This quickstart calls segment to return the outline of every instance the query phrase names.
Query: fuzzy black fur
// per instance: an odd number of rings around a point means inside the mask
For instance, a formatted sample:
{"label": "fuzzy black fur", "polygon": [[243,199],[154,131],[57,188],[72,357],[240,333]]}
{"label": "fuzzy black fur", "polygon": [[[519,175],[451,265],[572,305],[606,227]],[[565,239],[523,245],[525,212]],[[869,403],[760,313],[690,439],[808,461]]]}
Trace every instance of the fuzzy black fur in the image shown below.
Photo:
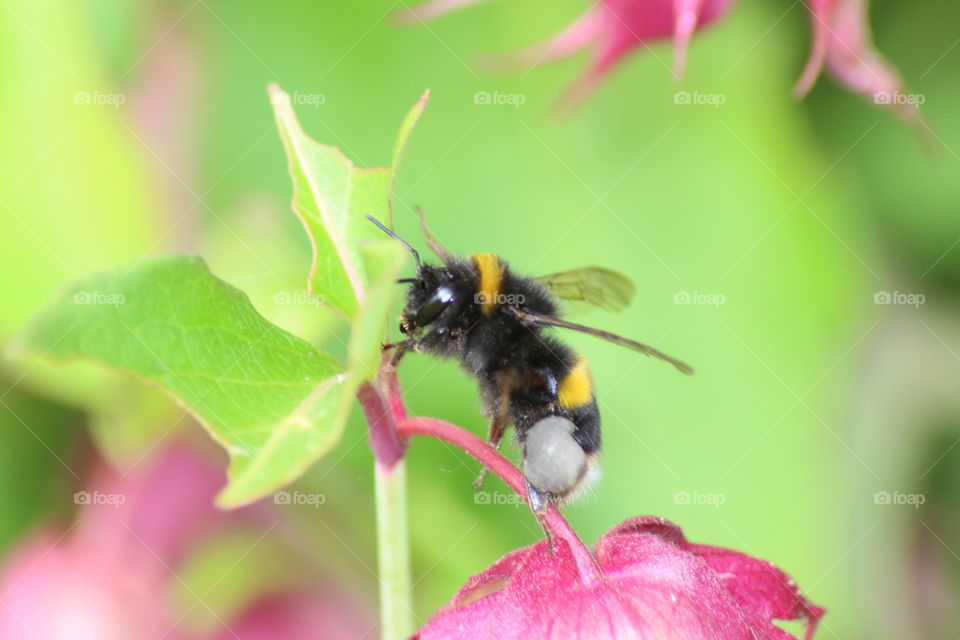
{"label": "fuzzy black fur", "polygon": [[[579,355],[547,334],[547,328],[522,322],[504,305],[499,306],[489,315],[484,314],[478,299],[479,274],[472,260],[451,259],[445,266],[424,265],[417,278],[410,286],[406,305],[401,318],[401,330],[408,335],[407,348],[457,360],[479,383],[486,413],[491,416],[498,410],[500,399],[499,380],[507,379],[509,390],[509,414],[522,448],[527,430],[544,417],[556,415],[570,419],[576,427],[573,437],[588,455],[600,449],[600,418],[595,399],[579,407],[564,409],[558,403],[558,389],[561,381],[577,361]],[[551,293],[534,280],[515,275],[504,261],[500,293],[503,298],[534,313],[557,317],[559,309]],[[436,307],[437,291],[442,287],[448,287],[451,299],[435,318],[422,312],[433,300]]]}

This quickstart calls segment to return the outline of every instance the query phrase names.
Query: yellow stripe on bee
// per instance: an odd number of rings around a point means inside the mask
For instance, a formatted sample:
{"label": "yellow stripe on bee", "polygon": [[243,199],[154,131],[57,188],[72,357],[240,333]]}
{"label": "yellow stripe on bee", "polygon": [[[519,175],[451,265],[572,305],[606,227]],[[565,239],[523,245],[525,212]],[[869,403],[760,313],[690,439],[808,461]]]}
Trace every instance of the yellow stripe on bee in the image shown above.
{"label": "yellow stripe on bee", "polygon": [[569,409],[580,407],[589,403],[593,397],[593,386],[589,366],[586,360],[581,355],[570,370],[561,380],[558,395],[559,403],[562,408]]}
{"label": "yellow stripe on bee", "polygon": [[489,253],[473,254],[472,258],[479,274],[478,297],[483,313],[489,315],[496,308],[500,293],[503,275],[503,266],[498,257]]}

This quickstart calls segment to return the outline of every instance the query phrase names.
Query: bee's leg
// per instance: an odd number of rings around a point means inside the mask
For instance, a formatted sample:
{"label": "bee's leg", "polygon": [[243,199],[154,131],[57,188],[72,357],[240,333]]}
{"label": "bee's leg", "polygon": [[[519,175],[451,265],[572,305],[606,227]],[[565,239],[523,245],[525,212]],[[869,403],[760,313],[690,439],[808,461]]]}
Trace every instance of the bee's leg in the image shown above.
{"label": "bee's leg", "polygon": [[550,500],[549,495],[539,490],[535,487],[525,478],[525,482],[530,508],[534,515],[538,517],[545,515]]}
{"label": "bee's leg", "polygon": [[[509,413],[510,409],[510,391],[511,387],[508,375],[502,374],[497,376],[498,388],[498,400],[496,409],[491,419],[488,429],[487,441],[495,450],[499,450],[503,435],[510,419]],[[488,471],[487,467],[483,466],[473,484],[475,491],[480,491]]]}
{"label": "bee's leg", "polygon": [[398,367],[403,357],[409,349],[407,342],[399,342],[397,343],[384,344],[382,348],[384,352],[391,350],[394,351],[389,361],[390,368],[395,371]]}
{"label": "bee's leg", "polygon": [[383,352],[393,351],[393,354],[389,362],[390,369],[396,370],[405,354],[409,352],[417,350],[417,343],[411,338],[397,342],[381,344],[381,348]]}
{"label": "bee's leg", "polygon": [[[495,450],[499,449],[506,426],[509,418],[507,412],[498,410],[491,419],[488,429],[488,434],[487,441]],[[474,490],[480,491],[488,471],[487,466],[482,466],[473,484]]]}
{"label": "bee's leg", "polygon": [[550,553],[553,553],[552,536],[549,529],[545,524],[544,520],[550,500],[549,494],[543,493],[535,487],[525,478],[525,482],[529,505],[532,513],[540,526],[546,537]]}

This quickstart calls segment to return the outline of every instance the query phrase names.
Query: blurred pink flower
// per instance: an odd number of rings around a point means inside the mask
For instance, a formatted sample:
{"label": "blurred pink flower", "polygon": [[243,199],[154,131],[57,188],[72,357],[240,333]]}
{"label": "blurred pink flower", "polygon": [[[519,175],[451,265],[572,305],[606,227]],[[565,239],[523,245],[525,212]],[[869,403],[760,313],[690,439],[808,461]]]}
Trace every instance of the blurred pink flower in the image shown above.
{"label": "blurred pink flower", "polygon": [[[674,43],[673,74],[679,78],[685,72],[687,48],[692,35],[726,13],[736,0],[594,0],[593,6],[569,27],[548,41],[524,50],[517,55],[518,60],[530,66],[567,56],[589,46],[593,52],[593,61],[589,70],[568,92],[566,102],[575,103],[590,93],[608,71],[632,50],[662,39],[672,38]],[[812,43],[810,57],[797,85],[797,94],[803,96],[809,91],[825,65],[832,76],[845,87],[863,95],[875,103],[889,106],[905,117],[915,118],[917,104],[902,92],[900,80],[891,66],[873,50],[867,20],[867,0],[810,0],[807,4],[812,22]],[[398,14],[402,23],[411,23],[430,19],[480,0],[433,0]]]}
{"label": "blurred pink flower", "polygon": [[[157,592],[161,586],[153,577],[120,567],[94,553],[87,553],[82,544],[70,539],[58,540],[52,536],[43,535],[34,539],[16,551],[5,569],[0,584],[0,637],[9,640],[125,640],[132,637],[159,638],[169,627]],[[182,640],[182,636],[170,632],[164,637],[168,640]]]}
{"label": "blurred pink flower", "polygon": [[491,638],[570,638],[583,640],[669,638],[676,640],[788,640],[794,637],[771,621],[802,619],[807,620],[806,638],[810,639],[824,610],[811,604],[802,595],[792,579],[768,562],[731,550],[689,543],[677,526],[661,518],[643,517],[626,521],[600,538],[593,555],[597,565],[586,571],[566,539],[555,538],[553,555],[544,542],[510,553],[482,573],[472,577],[446,606],[436,613],[415,637],[421,640],[441,640]]}
{"label": "blurred pink flower", "polygon": [[[96,474],[89,491],[77,492],[74,500],[81,505],[76,524],[61,535],[39,534],[15,549],[0,574],[0,638],[7,640],[119,640],[139,639],[198,640],[177,628],[180,617],[170,606],[170,590],[180,582],[175,572],[192,549],[212,536],[246,527],[255,532],[266,530],[277,517],[266,508],[255,506],[224,514],[213,507],[213,498],[224,482],[223,473],[202,456],[178,444],[123,476],[103,467]],[[357,638],[369,628],[369,618],[351,598],[322,589],[292,588],[284,592],[268,594],[226,622],[211,638],[238,640],[297,640],[309,638]]]}
{"label": "blurred pink flower", "polygon": [[830,74],[844,87],[861,95],[876,104],[885,106],[893,110],[906,120],[915,123],[919,121],[918,105],[922,103],[922,95],[904,93],[900,77],[896,70],[873,48],[869,32],[868,0],[816,0],[811,6],[826,5],[813,13],[814,45],[806,68],[797,86],[798,95],[803,95],[811,88],[825,63]]}
{"label": "blurred pink flower", "polygon": [[357,640],[368,636],[376,638],[376,625],[372,623],[368,614],[362,611],[345,593],[331,589],[327,591],[290,593],[266,598],[253,604],[229,623],[229,627],[222,630],[213,640]]}

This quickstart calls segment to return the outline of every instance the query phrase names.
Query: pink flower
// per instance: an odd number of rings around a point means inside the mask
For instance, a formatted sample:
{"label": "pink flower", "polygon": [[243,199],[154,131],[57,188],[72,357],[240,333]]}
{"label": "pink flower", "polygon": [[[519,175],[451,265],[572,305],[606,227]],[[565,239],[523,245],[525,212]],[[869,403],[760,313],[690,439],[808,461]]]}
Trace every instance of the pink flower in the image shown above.
{"label": "pink flower", "polygon": [[[256,537],[272,527],[277,515],[259,505],[224,514],[213,507],[213,498],[224,482],[223,472],[203,457],[179,444],[142,463],[124,477],[102,466],[88,490],[74,494],[80,508],[77,523],[62,534],[37,534],[14,550],[0,573],[0,639],[9,640],[126,640],[134,638],[173,640],[201,640],[195,635],[188,636],[177,626],[183,614],[170,608],[171,590],[182,585],[177,574],[184,560],[201,545],[217,540],[220,535],[246,530]],[[370,618],[352,599],[328,586],[292,584],[258,596],[207,640],[249,640],[325,638],[356,638],[370,628]]]}
{"label": "pink flower", "polygon": [[735,551],[689,543],[677,526],[661,518],[643,517],[626,521],[600,538],[593,554],[596,564],[589,566],[577,561],[577,552],[566,538],[555,538],[553,555],[544,542],[507,554],[486,571],[472,577],[445,607],[436,613],[415,637],[419,640],[438,640],[498,638],[577,638],[583,640],[668,638],[679,640],[787,640],[794,637],[771,621],[802,619],[807,621],[806,639],[810,639],[824,610],[811,604],[802,595],[791,578],[770,563]]}
{"label": "pink flower", "polygon": [[813,0],[811,15],[813,26],[813,46],[806,68],[797,85],[797,93],[802,96],[811,88],[825,63],[829,72],[837,81],[848,89],[862,95],[873,102],[891,108],[907,121],[919,122],[919,96],[904,94],[899,73],[873,48],[869,34],[867,0]]}
{"label": "pink flower", "polygon": [[376,639],[376,625],[370,622],[369,614],[360,610],[350,596],[333,587],[326,590],[291,592],[263,599],[251,605],[211,640],[357,640],[367,637]]}
{"label": "pink flower", "polygon": [[[122,640],[133,637],[158,638],[170,627],[155,595],[158,585],[153,576],[121,570],[98,555],[85,553],[82,545],[72,540],[57,540],[54,536],[44,535],[35,538],[17,551],[5,569],[0,585],[0,637],[10,640],[28,640],[36,638],[44,640]],[[165,636],[168,640],[182,640],[181,634],[170,633]]]}
{"label": "pink flower", "polygon": [[[593,52],[592,66],[567,94],[567,103],[577,102],[591,92],[607,72],[634,49],[647,48],[650,43],[669,38],[674,42],[674,75],[679,78],[684,74],[687,48],[692,35],[726,13],[734,5],[734,0],[596,0],[587,13],[550,40],[520,52],[518,59],[530,65],[565,57],[589,46]],[[903,94],[898,76],[889,64],[874,51],[868,34],[867,17],[867,0],[809,0],[812,34],[811,54],[797,86],[797,95],[805,95],[815,82],[824,66],[840,84],[880,104],[888,105],[907,118],[916,118],[916,101]],[[409,23],[433,18],[479,0],[433,0],[399,14],[402,22]]]}

